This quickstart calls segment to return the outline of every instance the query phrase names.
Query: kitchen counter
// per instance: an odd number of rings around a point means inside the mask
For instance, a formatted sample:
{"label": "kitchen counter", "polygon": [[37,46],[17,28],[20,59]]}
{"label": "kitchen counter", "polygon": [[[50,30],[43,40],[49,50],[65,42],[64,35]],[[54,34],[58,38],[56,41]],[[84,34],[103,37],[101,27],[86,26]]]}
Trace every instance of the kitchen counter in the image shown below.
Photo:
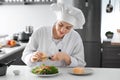
{"label": "kitchen counter", "polygon": [[25,65],[25,64],[21,59],[22,54],[25,47],[27,43],[21,43],[20,41],[20,44],[19,42],[20,46],[10,47],[3,47],[2,50],[4,53],[0,53],[0,63],[7,63],[12,60],[17,59],[11,64],[16,65]]}
{"label": "kitchen counter", "polygon": [[12,47],[5,47],[0,50],[5,51],[2,53],[0,53],[0,60],[15,53],[20,51],[24,49],[27,43],[21,43],[20,41],[20,46]]}
{"label": "kitchen counter", "polygon": [[[56,76],[44,77],[37,76],[33,74],[30,72],[32,70],[27,66],[19,66],[11,65],[9,68],[8,66],[7,73],[5,76],[0,76],[0,80],[120,80],[120,75],[119,77],[120,71],[120,69],[118,68],[89,68],[93,70],[93,73],[90,75],[83,75],[79,76],[73,75],[68,73],[69,69],[70,68],[59,68],[59,70],[60,74]],[[14,75],[13,71],[15,70],[19,70],[20,72],[20,74],[18,75]]]}

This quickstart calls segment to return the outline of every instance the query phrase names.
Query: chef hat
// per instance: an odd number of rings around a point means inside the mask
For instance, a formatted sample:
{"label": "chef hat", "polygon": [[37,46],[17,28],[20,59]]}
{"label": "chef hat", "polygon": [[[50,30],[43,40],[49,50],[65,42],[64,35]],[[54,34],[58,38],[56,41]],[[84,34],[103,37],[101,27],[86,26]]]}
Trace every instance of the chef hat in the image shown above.
{"label": "chef hat", "polygon": [[82,29],[85,22],[85,19],[83,14],[81,10],[72,6],[65,6],[64,4],[58,3],[57,4],[55,3],[51,5],[52,10],[54,11],[57,17],[57,20],[61,20],[69,23],[73,25],[74,27],[74,29]]}

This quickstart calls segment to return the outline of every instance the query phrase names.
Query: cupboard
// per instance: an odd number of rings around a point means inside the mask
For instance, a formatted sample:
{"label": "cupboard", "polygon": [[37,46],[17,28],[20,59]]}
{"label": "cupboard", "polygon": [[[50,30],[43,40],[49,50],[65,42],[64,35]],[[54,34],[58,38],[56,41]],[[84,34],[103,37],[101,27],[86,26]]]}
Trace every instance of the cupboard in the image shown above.
{"label": "cupboard", "polygon": [[111,42],[107,41],[103,41],[103,45],[102,58],[102,67],[116,68],[120,68],[120,45],[111,45]]}

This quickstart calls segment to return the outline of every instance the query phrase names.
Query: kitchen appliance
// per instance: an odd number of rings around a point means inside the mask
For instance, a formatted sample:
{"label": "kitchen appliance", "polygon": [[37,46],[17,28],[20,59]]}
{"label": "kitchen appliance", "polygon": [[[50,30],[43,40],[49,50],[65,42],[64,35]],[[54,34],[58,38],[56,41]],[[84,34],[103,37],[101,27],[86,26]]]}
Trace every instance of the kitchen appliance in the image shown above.
{"label": "kitchen appliance", "polygon": [[18,40],[19,33],[15,33],[14,35],[13,33],[13,40],[19,41]]}
{"label": "kitchen appliance", "polygon": [[33,34],[31,33],[27,33],[23,31],[24,32],[19,33],[18,40],[22,42],[28,42],[29,41],[29,37]]}
{"label": "kitchen appliance", "polygon": [[26,26],[25,31],[24,31],[20,33],[19,32],[18,40],[22,42],[28,42],[31,35],[32,35],[33,31],[33,26]]}
{"label": "kitchen appliance", "polygon": [[26,28],[25,32],[28,33],[33,33],[33,26],[26,26]]}
{"label": "kitchen appliance", "polygon": [[9,67],[12,63],[16,61],[17,57],[16,59],[12,60],[7,63],[0,63],[0,76],[4,76],[5,75],[7,71],[7,67]]}
{"label": "kitchen appliance", "polygon": [[[101,30],[100,32],[101,28],[101,0],[73,0],[73,5],[76,7],[80,8],[83,12],[85,16],[85,19],[86,21],[84,26],[83,29],[79,29],[75,30],[81,35],[83,41],[85,53],[85,60],[87,64],[86,66],[91,67],[100,67],[101,65],[101,39],[100,34]],[[86,1],[88,5],[86,7]]]}

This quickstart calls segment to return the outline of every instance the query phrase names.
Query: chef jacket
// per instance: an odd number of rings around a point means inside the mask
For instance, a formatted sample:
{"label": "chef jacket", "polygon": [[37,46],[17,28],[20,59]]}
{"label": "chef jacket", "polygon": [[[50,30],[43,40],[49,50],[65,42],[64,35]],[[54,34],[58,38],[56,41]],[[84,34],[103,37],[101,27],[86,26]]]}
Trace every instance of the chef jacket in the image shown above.
{"label": "chef jacket", "polygon": [[[73,29],[63,37],[64,38],[56,42],[54,38],[53,40],[52,33],[52,31],[53,27],[49,27],[45,26],[43,27],[41,27],[34,32],[31,37],[23,52],[22,57],[23,62],[27,65],[31,67],[43,65],[42,64],[48,65],[59,66],[63,66],[61,67],[65,66],[70,67],[80,66],[82,67],[86,65],[86,63],[84,59],[84,49],[83,45],[82,40],[79,34],[74,30]],[[58,52],[59,50],[60,48],[62,52],[66,52],[69,56],[70,55],[71,60],[71,64],[69,65],[68,65],[63,61],[54,61],[48,60],[40,62],[31,62],[31,60],[30,59],[34,52],[39,51],[46,53],[49,57],[50,56]]]}

